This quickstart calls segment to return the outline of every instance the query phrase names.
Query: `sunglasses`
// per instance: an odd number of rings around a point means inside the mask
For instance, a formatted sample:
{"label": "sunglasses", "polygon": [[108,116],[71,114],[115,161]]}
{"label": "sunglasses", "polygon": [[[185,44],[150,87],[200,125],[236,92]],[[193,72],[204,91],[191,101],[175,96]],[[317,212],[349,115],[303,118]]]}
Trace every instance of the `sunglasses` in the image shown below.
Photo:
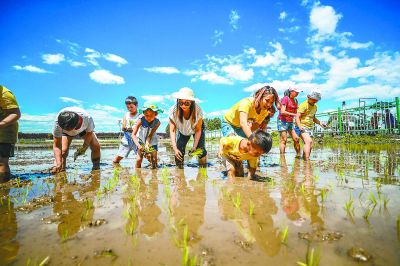
{"label": "sunglasses", "polygon": [[179,104],[181,106],[185,105],[186,106],[190,106],[191,105],[191,101],[187,101],[183,102],[184,101],[180,101]]}

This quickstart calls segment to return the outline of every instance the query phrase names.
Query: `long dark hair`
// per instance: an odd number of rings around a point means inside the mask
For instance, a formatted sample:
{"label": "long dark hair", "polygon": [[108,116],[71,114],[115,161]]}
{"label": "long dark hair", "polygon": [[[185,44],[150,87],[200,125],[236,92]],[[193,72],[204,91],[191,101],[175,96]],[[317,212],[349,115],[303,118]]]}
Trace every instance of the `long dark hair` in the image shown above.
{"label": "long dark hair", "polygon": [[[190,116],[189,116],[191,120],[191,124],[194,124],[196,120],[196,106],[195,101],[191,101],[190,110]],[[179,103],[179,99],[177,99],[176,111],[176,115],[178,119],[179,119],[182,124],[183,122],[183,111],[180,107]]]}
{"label": "long dark hair", "polygon": [[277,106],[279,102],[279,98],[278,94],[275,89],[271,86],[267,85],[257,90],[253,95],[254,99],[254,103],[253,104],[256,110],[260,110],[260,103],[262,99],[263,98],[269,95],[273,95],[274,97],[275,106],[276,104]]}

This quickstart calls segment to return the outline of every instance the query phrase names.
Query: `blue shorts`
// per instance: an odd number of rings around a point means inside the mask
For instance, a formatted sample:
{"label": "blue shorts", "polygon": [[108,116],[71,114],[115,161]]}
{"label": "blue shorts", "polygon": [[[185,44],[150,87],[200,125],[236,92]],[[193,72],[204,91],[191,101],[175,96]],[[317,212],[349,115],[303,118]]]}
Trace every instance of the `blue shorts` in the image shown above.
{"label": "blue shorts", "polygon": [[300,137],[302,133],[306,133],[311,137],[313,136],[313,130],[305,127],[304,128],[303,126],[304,130],[303,132],[300,131],[299,127],[295,126],[294,131],[295,129],[296,134]]}
{"label": "blue shorts", "polygon": [[277,121],[277,127],[278,131],[288,131],[292,130],[294,126],[294,122],[289,122],[283,121],[278,118]]}
{"label": "blue shorts", "polygon": [[222,119],[221,126],[222,136],[225,137],[226,137],[232,134],[240,136],[244,138],[248,138],[247,137],[243,131],[242,128],[233,126],[227,122],[226,123],[225,119]]}

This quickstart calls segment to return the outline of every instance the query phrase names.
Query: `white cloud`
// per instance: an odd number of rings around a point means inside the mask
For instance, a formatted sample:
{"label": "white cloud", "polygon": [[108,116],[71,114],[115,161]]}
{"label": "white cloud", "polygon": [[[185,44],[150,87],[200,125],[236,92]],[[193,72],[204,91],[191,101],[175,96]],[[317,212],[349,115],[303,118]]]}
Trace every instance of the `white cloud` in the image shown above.
{"label": "white cloud", "polygon": [[240,17],[237,11],[233,10],[230,12],[229,19],[230,19],[229,23],[231,26],[233,30],[237,30],[238,28],[238,21],[240,18]]}
{"label": "white cloud", "polygon": [[400,81],[400,53],[396,52],[391,55],[389,52],[376,52],[373,58],[366,61],[366,65],[371,68],[370,75],[377,80],[382,83],[387,83],[397,87],[399,87]]}
{"label": "white cloud", "polygon": [[300,28],[300,26],[296,26],[298,25],[286,28],[280,28],[277,30],[283,33],[292,33],[298,31]]}
{"label": "white cloud", "polygon": [[389,85],[375,84],[368,84],[355,87],[350,87],[333,92],[333,97],[340,101],[347,100],[352,100],[360,98],[358,97],[375,98],[382,99],[394,97],[400,94],[400,88],[393,87]]}
{"label": "white cloud", "polygon": [[222,67],[222,71],[226,72],[228,77],[235,80],[243,81],[247,81],[252,79],[254,75],[254,73],[253,69],[244,70],[241,64],[234,64],[234,65],[230,65]]}
{"label": "white cloud", "polygon": [[140,96],[146,101],[150,101],[159,103],[163,103],[166,100],[172,99],[172,96],[170,95],[142,95],[144,96]]}
{"label": "white cloud", "polygon": [[45,123],[52,122],[54,121],[57,114],[55,113],[51,113],[43,115],[31,115],[26,113],[22,113],[21,115],[21,119],[19,120],[26,122],[26,121],[35,122],[41,122]]}
{"label": "white cloud", "polygon": [[275,51],[271,53],[267,52],[265,56],[261,56],[259,55],[255,56],[256,61],[250,66],[257,67],[265,67],[271,65],[277,66],[278,65],[284,61],[287,57],[285,54],[281,44],[278,42],[274,43],[270,42],[269,45],[274,48],[275,48]]}
{"label": "white cloud", "polygon": [[250,86],[243,89],[243,91],[248,92],[254,92],[259,89],[269,84],[267,83],[257,83],[255,84],[254,84]]}
{"label": "white cloud", "polygon": [[310,63],[312,62],[312,60],[308,58],[302,58],[296,57],[298,58],[291,58],[289,59],[289,63],[296,65],[298,65]]}
{"label": "white cloud", "polygon": [[69,103],[73,103],[79,105],[83,104],[82,103],[82,101],[80,100],[75,99],[68,97],[59,97],[59,99],[60,99],[64,102]]}
{"label": "white cloud", "polygon": [[297,74],[292,75],[290,78],[292,80],[298,82],[309,82],[314,79],[316,73],[319,73],[320,71],[319,69],[305,70],[301,69],[297,69]]}
{"label": "white cloud", "polygon": [[85,52],[89,54],[85,55],[85,58],[87,58],[87,62],[95,66],[99,66],[99,64],[97,60],[99,58],[101,58],[101,53],[98,52],[93,49],[89,48],[87,48],[86,47]]}
{"label": "white cloud", "polygon": [[101,110],[103,110],[109,112],[123,113],[125,111],[120,109],[119,109],[113,106],[99,104],[95,104],[91,106],[92,109]]}
{"label": "white cloud", "polygon": [[[213,72],[207,72],[203,74],[198,78],[201,80],[210,82],[212,84],[219,84],[232,85],[233,83],[232,81]],[[196,81],[196,79],[192,80],[195,81]]]}
{"label": "white cloud", "polygon": [[90,78],[96,82],[103,84],[119,84],[117,85],[123,84],[125,83],[124,78],[120,76],[112,74],[110,71],[102,69],[103,70],[96,70],[92,72],[89,74]]}
{"label": "white cloud", "polygon": [[343,38],[340,42],[340,46],[344,48],[357,49],[364,49],[368,48],[373,45],[373,42],[370,41],[365,43],[355,42],[350,42],[347,38]]}
{"label": "white cloud", "polygon": [[316,35],[312,39],[315,41],[321,41],[328,38],[332,35],[334,35],[337,25],[338,21],[341,19],[342,15],[336,13],[332,6],[325,6],[315,5],[312,9],[310,15],[310,22],[311,30],[317,31]]}
{"label": "white cloud", "polygon": [[218,117],[223,115],[229,110],[227,109],[223,110],[220,110],[214,111],[207,113],[205,113],[205,116],[209,118]]}
{"label": "white cloud", "polygon": [[217,45],[222,43],[222,38],[224,34],[224,32],[222,31],[216,30],[215,29],[214,34],[212,38],[214,41],[213,46],[217,46]]}
{"label": "white cloud", "polygon": [[169,74],[177,74],[181,72],[176,68],[174,67],[152,67],[150,68],[144,68],[145,71],[156,73]]}
{"label": "white cloud", "polygon": [[46,54],[42,55],[43,63],[48,64],[58,64],[65,60],[65,56],[63,54],[59,53],[57,54]]}
{"label": "white cloud", "polygon": [[108,53],[104,55],[103,54],[103,58],[108,61],[117,63],[118,66],[120,66],[128,63],[126,59],[125,59],[120,56],[114,54]]}
{"label": "white cloud", "polygon": [[30,65],[25,66],[15,65],[14,67],[13,65],[14,69],[18,70],[31,72],[36,73],[52,73],[48,71],[38,67]]}
{"label": "white cloud", "polygon": [[279,18],[280,20],[284,20],[287,16],[287,13],[284,11],[279,14]]}
{"label": "white cloud", "polygon": [[86,64],[82,62],[74,61],[69,61],[70,65],[73,67],[82,67],[86,66]]}

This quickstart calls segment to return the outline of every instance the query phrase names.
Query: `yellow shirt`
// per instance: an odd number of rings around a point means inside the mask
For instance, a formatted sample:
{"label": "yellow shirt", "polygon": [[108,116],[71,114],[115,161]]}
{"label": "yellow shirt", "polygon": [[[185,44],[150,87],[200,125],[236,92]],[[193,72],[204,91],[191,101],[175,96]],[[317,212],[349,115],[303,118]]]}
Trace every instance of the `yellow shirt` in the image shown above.
{"label": "yellow shirt", "polygon": [[254,106],[253,105],[254,98],[253,97],[249,97],[241,100],[234,105],[225,113],[224,118],[228,123],[236,127],[240,127],[240,112],[244,112],[248,114],[248,122],[261,124],[265,118],[269,115],[269,111],[267,110],[261,110],[259,115],[257,113]]}
{"label": "yellow shirt", "polygon": [[249,167],[253,168],[257,168],[258,161],[258,157],[254,157],[249,154],[240,152],[239,148],[240,142],[245,139],[244,138],[239,136],[230,136],[226,137],[222,137],[220,140],[220,143],[223,147],[223,155],[228,159],[235,161],[239,161],[248,160],[249,162]]}
{"label": "yellow shirt", "polygon": [[307,100],[300,104],[300,105],[298,108],[297,113],[301,113],[300,120],[302,126],[307,128],[311,129],[314,127],[314,123],[313,120],[317,111],[317,104],[311,105],[307,102],[309,101]]}
{"label": "yellow shirt", "polygon": [[[19,108],[17,102],[13,93],[5,87],[0,85],[0,120],[2,120],[7,116],[4,110]],[[17,139],[18,129],[18,122],[14,122],[6,127],[0,129],[0,143],[9,143],[13,144],[16,143]]]}

